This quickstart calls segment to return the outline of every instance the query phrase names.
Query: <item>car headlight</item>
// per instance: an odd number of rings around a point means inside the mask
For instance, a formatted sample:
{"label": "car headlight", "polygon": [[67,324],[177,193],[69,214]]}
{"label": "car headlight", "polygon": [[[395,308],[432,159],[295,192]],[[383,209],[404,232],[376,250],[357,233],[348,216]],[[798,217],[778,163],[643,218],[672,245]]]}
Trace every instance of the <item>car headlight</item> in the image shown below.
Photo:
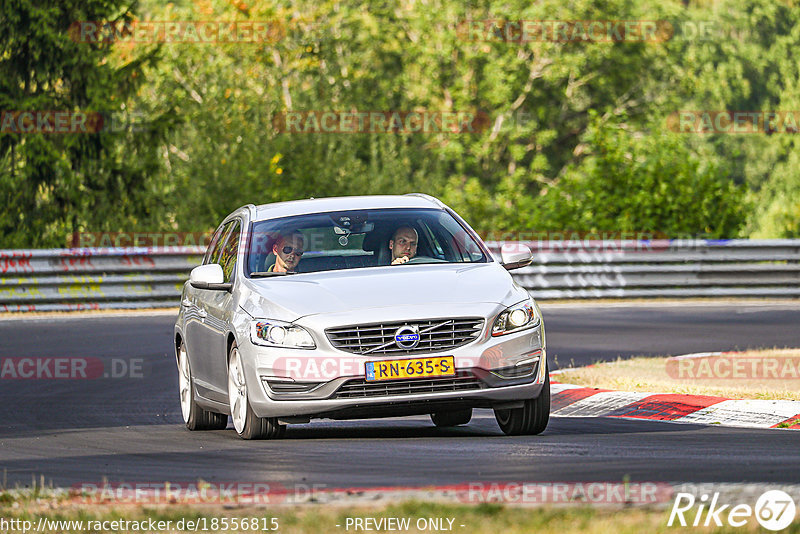
{"label": "car headlight", "polygon": [[309,332],[305,329],[299,326],[281,321],[264,319],[259,319],[251,322],[250,336],[253,343],[258,345],[275,347],[292,348],[310,349],[317,348]]}
{"label": "car headlight", "polygon": [[495,321],[492,330],[492,336],[499,336],[538,326],[541,321],[541,317],[538,307],[533,299],[530,297],[524,301],[508,308],[499,315]]}

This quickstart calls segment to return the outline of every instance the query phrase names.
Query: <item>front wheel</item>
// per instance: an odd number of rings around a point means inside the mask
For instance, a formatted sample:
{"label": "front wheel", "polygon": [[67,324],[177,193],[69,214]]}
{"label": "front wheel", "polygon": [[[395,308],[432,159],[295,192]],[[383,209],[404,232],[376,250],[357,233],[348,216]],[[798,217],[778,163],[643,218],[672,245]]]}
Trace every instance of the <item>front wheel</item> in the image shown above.
{"label": "front wheel", "polygon": [[539,396],[533,399],[526,400],[521,408],[494,410],[496,420],[502,431],[507,435],[534,435],[539,434],[545,430],[549,421],[550,409],[550,388],[549,375],[546,368],[545,373],[546,378]]}
{"label": "front wheel", "polygon": [[194,399],[194,384],[188,355],[185,347],[185,343],[181,342],[178,348],[179,390],[182,416],[187,428],[191,430],[221,430],[227,427],[228,416],[202,409]]}
{"label": "front wheel", "polygon": [[228,392],[231,415],[235,429],[240,437],[244,439],[273,439],[281,437],[285,431],[285,425],[279,424],[277,418],[263,418],[257,417],[250,406],[248,393],[241,356],[235,343],[231,347],[229,356],[228,379]]}

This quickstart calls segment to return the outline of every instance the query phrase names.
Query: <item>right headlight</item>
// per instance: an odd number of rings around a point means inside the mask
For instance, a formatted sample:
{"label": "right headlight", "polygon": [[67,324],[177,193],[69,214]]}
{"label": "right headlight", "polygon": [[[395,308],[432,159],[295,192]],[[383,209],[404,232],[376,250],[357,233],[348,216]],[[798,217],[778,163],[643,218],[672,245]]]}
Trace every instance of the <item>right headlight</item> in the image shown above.
{"label": "right headlight", "polygon": [[492,328],[492,336],[499,336],[538,326],[541,322],[541,318],[539,310],[533,298],[529,298],[515,305],[511,306],[498,315]]}
{"label": "right headlight", "polygon": [[316,347],[312,337],[308,331],[297,325],[280,321],[268,319],[252,320],[250,330],[251,340],[254,344],[275,347],[291,348],[312,349]]}

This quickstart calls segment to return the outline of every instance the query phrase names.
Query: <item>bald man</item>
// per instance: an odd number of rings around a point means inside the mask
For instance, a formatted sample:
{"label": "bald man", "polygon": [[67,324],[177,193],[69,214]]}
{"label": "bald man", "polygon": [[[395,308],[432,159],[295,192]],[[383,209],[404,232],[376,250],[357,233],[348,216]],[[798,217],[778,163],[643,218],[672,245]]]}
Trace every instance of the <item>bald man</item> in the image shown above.
{"label": "bald man", "polygon": [[407,226],[401,226],[395,232],[389,242],[389,248],[392,254],[392,258],[391,265],[397,265],[405,263],[417,255],[418,235],[414,228]]}

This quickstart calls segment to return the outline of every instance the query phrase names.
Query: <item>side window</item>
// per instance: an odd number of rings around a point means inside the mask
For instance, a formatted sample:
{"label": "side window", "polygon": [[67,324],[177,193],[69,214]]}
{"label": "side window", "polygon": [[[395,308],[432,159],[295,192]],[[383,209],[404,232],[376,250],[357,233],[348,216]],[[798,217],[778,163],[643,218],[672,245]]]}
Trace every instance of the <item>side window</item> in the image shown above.
{"label": "side window", "polygon": [[236,263],[240,240],[240,226],[238,220],[233,227],[225,244],[222,250],[219,261],[224,274],[224,282],[230,282],[231,281]]}
{"label": "side window", "polygon": [[436,236],[429,226],[422,220],[417,221],[431,246],[432,256],[442,259],[445,259],[445,253],[441,245],[437,239]]}
{"label": "side window", "polygon": [[215,248],[221,237],[222,237],[224,228],[220,226],[215,232],[212,237],[210,242],[205,252],[202,264],[205,265],[210,263],[210,259],[211,253]]}
{"label": "side window", "polygon": [[224,242],[224,238],[234,221],[230,221],[218,230],[212,239],[212,241],[209,246],[204,260],[204,264],[218,263],[221,249]]}

